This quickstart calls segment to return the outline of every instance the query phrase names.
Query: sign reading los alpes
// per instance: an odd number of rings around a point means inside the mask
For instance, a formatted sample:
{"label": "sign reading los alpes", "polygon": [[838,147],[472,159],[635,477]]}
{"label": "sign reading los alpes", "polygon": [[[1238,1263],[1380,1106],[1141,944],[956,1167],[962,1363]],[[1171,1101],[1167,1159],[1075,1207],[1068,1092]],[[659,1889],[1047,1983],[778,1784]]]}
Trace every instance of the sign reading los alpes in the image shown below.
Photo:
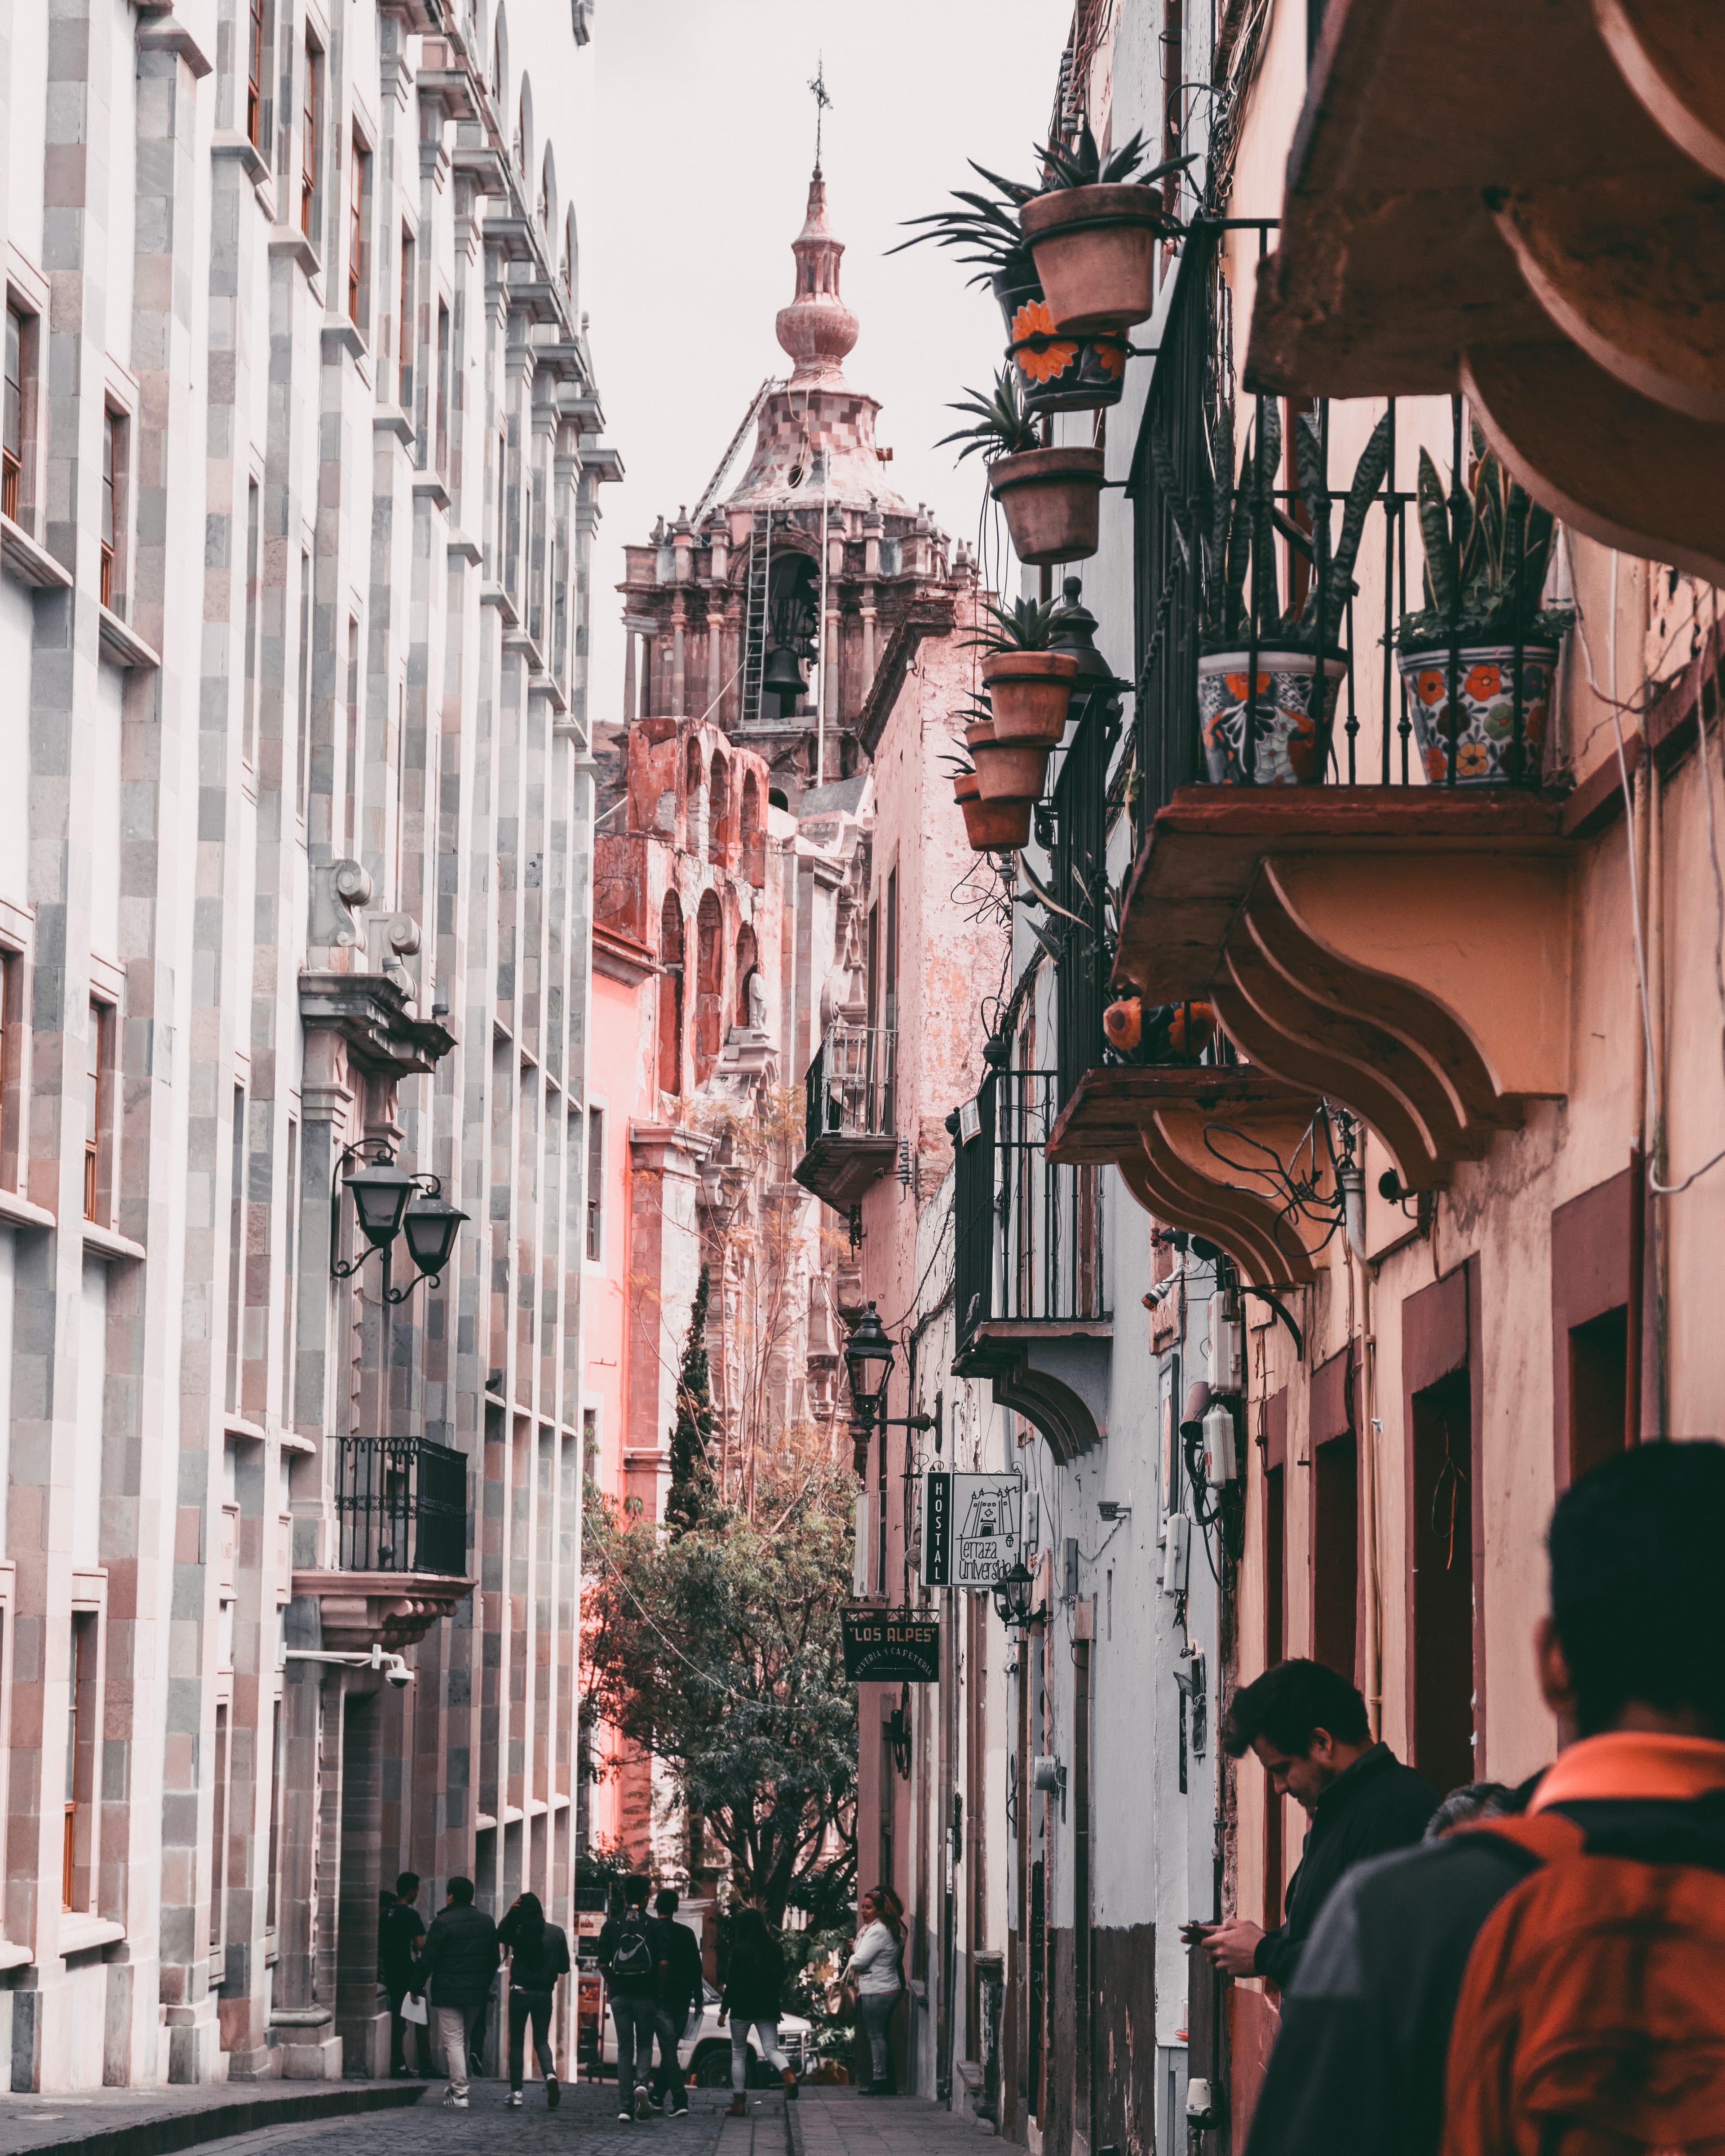
{"label": "sign reading los alpes", "polygon": [[912,1610],[849,1607],[842,1611],[845,1675],[848,1681],[936,1683],[939,1681],[939,1627],[937,1617]]}
{"label": "sign reading los alpes", "polygon": [[1022,1548],[1023,1478],[1017,1473],[953,1473],[930,1470],[923,1477],[921,1580],[926,1585],[951,1585],[986,1592],[1019,1561]]}

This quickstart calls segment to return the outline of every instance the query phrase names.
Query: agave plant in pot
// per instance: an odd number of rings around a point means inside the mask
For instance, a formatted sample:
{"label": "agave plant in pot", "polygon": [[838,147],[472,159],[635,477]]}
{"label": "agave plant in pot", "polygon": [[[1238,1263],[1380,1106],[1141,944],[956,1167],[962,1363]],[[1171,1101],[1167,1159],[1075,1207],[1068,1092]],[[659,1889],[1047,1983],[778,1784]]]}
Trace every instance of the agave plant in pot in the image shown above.
{"label": "agave plant in pot", "polygon": [[956,208],[908,221],[921,228],[891,253],[927,241],[957,250],[960,260],[975,266],[970,284],[989,285],[1001,310],[1009,341],[1009,357],[1031,419],[1063,411],[1101,409],[1118,402],[1124,387],[1127,340],[1123,331],[1079,338],[1059,334],[1040,285],[1029,246],[1019,226],[1019,211],[1038,193],[1037,187],[1010,180],[972,164],[992,192],[955,190]]}
{"label": "agave plant in pot", "polygon": [[1021,850],[1029,841],[1033,809],[1031,799],[983,801],[977,772],[967,759],[950,758],[955,797],[965,824],[968,842],[975,852]]}
{"label": "agave plant in pot", "polygon": [[[1209,773],[1213,783],[1284,785],[1322,783],[1327,765],[1331,726],[1347,665],[1341,634],[1368,508],[1388,471],[1391,437],[1387,416],[1373,429],[1344,498],[1340,532],[1333,536],[1323,426],[1312,413],[1301,413],[1296,439],[1296,465],[1310,528],[1295,523],[1274,498],[1282,446],[1278,405],[1268,398],[1262,403],[1258,439],[1242,459],[1237,485],[1224,484],[1233,468],[1233,424],[1224,406],[1217,424],[1214,454],[1216,478],[1189,494],[1179,486],[1165,427],[1153,430],[1151,449],[1159,486],[1199,586],[1199,713]],[[1275,542],[1279,534],[1306,562],[1305,591],[1284,612],[1279,598]]]}
{"label": "agave plant in pot", "polygon": [[1057,331],[1068,335],[1093,335],[1123,330],[1147,318],[1155,305],[1155,254],[1159,243],[1181,230],[1162,202],[1159,182],[1191,162],[1189,156],[1142,171],[1147,151],[1139,135],[1104,158],[1086,123],[1070,149],[1051,144],[1042,152],[1047,180],[1044,190],[1023,203],[1019,220]]}
{"label": "agave plant in pot", "polygon": [[980,452],[988,461],[989,492],[1002,505],[1016,554],[1025,564],[1044,565],[1087,558],[1098,550],[1100,495],[1104,483],[1105,453],[1090,446],[1043,446],[1035,422],[1028,414],[1014,371],[1009,368],[1001,372],[989,397],[974,392],[949,408],[973,416],[975,423],[943,437],[940,444],[962,440],[959,459]]}
{"label": "agave plant in pot", "polygon": [[1574,621],[1572,608],[1539,605],[1556,532],[1552,512],[1532,502],[1474,429],[1475,469],[1471,485],[1458,482],[1448,497],[1429,453],[1420,451],[1416,500],[1425,553],[1424,607],[1403,616],[1396,629],[1397,664],[1410,693],[1409,706],[1427,777],[1431,783],[1471,785],[1538,783],[1552,684],[1563,636]]}
{"label": "agave plant in pot", "polygon": [[981,629],[971,641],[984,651],[981,670],[993,715],[993,739],[972,738],[972,746],[983,799],[1037,799],[1043,793],[1049,757],[1061,738],[1080,665],[1076,655],[1049,648],[1062,618],[1060,603],[1020,598],[1009,609],[987,602],[992,624]]}

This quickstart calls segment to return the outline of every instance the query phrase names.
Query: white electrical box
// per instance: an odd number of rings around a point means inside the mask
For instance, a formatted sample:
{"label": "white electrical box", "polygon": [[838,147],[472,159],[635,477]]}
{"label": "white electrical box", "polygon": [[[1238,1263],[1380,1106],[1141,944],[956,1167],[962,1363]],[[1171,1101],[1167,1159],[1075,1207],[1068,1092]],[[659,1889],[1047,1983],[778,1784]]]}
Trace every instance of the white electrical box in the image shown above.
{"label": "white electrical box", "polygon": [[1183,1511],[1168,1515],[1163,1523],[1162,1543],[1163,1554],[1162,1586],[1164,1594],[1177,1594],[1186,1591],[1189,1550],[1190,1519]]}
{"label": "white electrical box", "polygon": [[1243,1356],[1242,1328],[1238,1317],[1230,1314],[1225,1300],[1219,1295],[1212,1297],[1209,1307],[1209,1383],[1214,1393],[1238,1393],[1243,1387]]}
{"label": "white electrical box", "polygon": [[1212,1405],[1203,1419],[1202,1430],[1206,1481],[1211,1490],[1219,1490],[1235,1479],[1237,1471],[1234,1416],[1228,1406],[1219,1403]]}

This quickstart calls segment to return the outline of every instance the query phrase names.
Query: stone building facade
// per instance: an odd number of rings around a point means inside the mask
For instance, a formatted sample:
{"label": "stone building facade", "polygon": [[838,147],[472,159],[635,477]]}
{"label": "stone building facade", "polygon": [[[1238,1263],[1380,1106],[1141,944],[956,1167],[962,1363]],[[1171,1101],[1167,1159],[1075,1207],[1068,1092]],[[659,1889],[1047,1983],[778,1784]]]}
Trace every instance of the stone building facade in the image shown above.
{"label": "stone building facade", "polygon": [[[377,1895],[398,1871],[474,1876],[493,1910],[531,1884],[558,1917],[570,1910],[591,814],[585,646],[588,556],[602,482],[614,477],[579,300],[574,181],[592,84],[586,13],[476,0],[78,0],[61,9],[13,0],[0,15],[0,218],[7,303],[5,470],[0,539],[0,1426],[6,1448],[6,1558],[0,1576],[0,1770],[5,1776],[0,2023],[18,2090],[384,2070],[389,2027],[374,1975]],[[418,1280],[403,1240],[363,1262],[348,1175],[386,1155],[466,1216],[435,1285]]]}

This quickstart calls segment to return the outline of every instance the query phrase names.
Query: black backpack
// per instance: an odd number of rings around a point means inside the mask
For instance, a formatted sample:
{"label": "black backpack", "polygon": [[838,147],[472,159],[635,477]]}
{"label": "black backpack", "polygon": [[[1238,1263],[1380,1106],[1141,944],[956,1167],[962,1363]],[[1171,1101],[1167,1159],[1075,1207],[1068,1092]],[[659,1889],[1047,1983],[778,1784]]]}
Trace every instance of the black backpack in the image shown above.
{"label": "black backpack", "polygon": [[633,1908],[619,1920],[619,1928],[610,1959],[609,1975],[614,1990],[644,1996],[654,1991],[656,1958],[644,1915]]}

